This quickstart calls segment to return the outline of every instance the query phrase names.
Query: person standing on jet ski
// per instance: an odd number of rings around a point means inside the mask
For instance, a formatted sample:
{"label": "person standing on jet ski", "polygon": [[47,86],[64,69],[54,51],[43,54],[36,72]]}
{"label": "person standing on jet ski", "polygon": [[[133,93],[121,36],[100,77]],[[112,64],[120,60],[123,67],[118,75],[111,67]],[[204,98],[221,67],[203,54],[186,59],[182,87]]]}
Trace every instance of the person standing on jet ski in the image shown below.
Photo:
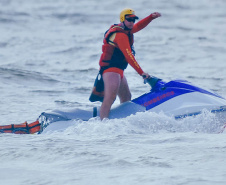
{"label": "person standing on jet ski", "polygon": [[[111,26],[106,32],[104,38],[102,49],[102,54],[99,62],[100,68],[100,72],[102,83],[103,88],[98,88],[103,90],[102,94],[102,98],[103,102],[100,109],[100,116],[101,120],[108,117],[111,107],[115,100],[118,94],[121,103],[123,103],[131,100],[131,95],[126,78],[123,73],[129,64],[136,70],[138,74],[142,76],[145,79],[150,77],[150,75],[144,72],[134,57],[135,53],[133,49],[133,42],[134,44],[133,34],[139,31],[148,25],[152,20],[161,16],[161,14],[157,12],[151,14],[145,18],[141,20],[135,24],[135,22],[138,18],[135,14],[135,10],[129,8],[123,9],[120,14],[120,23]],[[93,94],[101,96],[101,93],[94,87],[92,95]],[[90,101],[98,101],[94,99],[92,99],[90,96]],[[97,85],[98,79],[95,80],[95,85]]]}

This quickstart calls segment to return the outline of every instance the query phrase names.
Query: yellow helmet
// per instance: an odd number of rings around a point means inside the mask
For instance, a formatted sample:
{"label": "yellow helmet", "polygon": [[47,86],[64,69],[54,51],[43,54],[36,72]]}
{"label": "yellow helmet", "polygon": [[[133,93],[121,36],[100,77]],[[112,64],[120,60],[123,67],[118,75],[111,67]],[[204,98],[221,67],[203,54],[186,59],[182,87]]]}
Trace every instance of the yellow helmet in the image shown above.
{"label": "yellow helmet", "polygon": [[122,10],[120,14],[120,22],[124,22],[125,18],[126,15],[130,15],[130,17],[135,17],[133,18],[137,19],[139,18],[135,15],[135,11],[134,10],[129,8],[126,8]]}

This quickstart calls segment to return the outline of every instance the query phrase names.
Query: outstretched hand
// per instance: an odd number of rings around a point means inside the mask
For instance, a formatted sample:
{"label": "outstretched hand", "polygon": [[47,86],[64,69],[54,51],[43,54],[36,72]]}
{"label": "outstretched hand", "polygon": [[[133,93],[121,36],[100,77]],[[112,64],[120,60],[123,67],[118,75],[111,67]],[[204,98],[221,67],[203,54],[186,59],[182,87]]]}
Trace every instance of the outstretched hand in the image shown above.
{"label": "outstretched hand", "polygon": [[151,14],[152,18],[155,19],[161,16],[161,14],[157,12],[155,12]]}

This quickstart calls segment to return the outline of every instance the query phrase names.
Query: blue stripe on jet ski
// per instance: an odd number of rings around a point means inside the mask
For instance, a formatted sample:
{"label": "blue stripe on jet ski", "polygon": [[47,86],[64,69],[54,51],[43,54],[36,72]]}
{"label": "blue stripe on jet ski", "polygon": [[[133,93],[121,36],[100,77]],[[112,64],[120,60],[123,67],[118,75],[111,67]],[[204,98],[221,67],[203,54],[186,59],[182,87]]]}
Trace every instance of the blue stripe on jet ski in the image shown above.
{"label": "blue stripe on jet ski", "polygon": [[190,90],[202,93],[211,95],[219,98],[224,99],[224,98],[215,93],[211,92],[206,90],[193,85],[187,81],[181,80],[174,80],[176,81],[171,81],[165,84],[164,87],[172,87],[180,89],[190,89]]}
{"label": "blue stripe on jet ski", "polygon": [[160,82],[154,90],[139,97],[131,101],[135,103],[143,106],[146,107],[146,110],[152,109],[152,108],[157,106],[177,96],[182,95],[188,93],[194,92],[198,92],[211,95],[216,97],[224,99],[220,96],[211,92],[205,90],[192,85],[187,82],[187,81],[178,80],[176,81],[172,81],[168,83]]}
{"label": "blue stripe on jet ski", "polygon": [[148,110],[161,104],[171,99],[176,97],[177,96],[188,93],[193,92],[195,92],[190,90],[184,89],[180,89],[179,92],[177,88],[175,92],[175,89],[173,88],[166,88],[165,90],[156,92],[151,92],[143,95],[131,101],[137,104],[139,104],[147,108],[145,109]]}

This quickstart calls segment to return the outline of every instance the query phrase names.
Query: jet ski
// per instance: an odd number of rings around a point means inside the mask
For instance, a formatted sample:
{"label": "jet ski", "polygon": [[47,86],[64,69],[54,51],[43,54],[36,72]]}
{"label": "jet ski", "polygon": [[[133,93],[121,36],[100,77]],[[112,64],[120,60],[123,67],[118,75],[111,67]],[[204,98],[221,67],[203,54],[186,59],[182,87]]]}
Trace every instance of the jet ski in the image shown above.
{"label": "jet ski", "polygon": [[[209,111],[213,113],[218,113],[222,118],[225,124],[226,120],[226,99],[213,92],[206,90],[191,84],[190,82],[183,80],[174,80],[169,82],[165,82],[153,76],[148,82],[152,88],[150,91],[128,102],[123,103],[111,109],[109,116],[109,119],[117,119],[124,118],[136,113],[148,111],[158,113],[162,112],[168,116],[172,116],[176,119],[181,119],[190,116],[195,116],[202,113],[203,109]],[[71,120],[80,120],[87,121],[92,118],[99,116],[99,108],[95,107],[89,110],[73,109],[65,111],[56,110],[49,112],[43,112],[39,118],[41,124],[43,129],[44,129],[52,123],[55,122]],[[56,129],[62,126],[58,125]]]}
{"label": "jet ski", "polygon": [[[125,118],[133,114],[140,112],[150,111],[151,112],[159,113],[161,112],[168,116],[172,116],[176,119],[182,119],[189,116],[195,116],[202,113],[203,110],[206,110],[219,116],[223,123],[226,123],[226,99],[213,92],[204,89],[196,86],[187,81],[183,80],[176,80],[165,82],[163,80],[153,77],[149,79],[148,78],[147,83],[152,87],[150,91],[128,102],[123,103],[111,109],[109,116],[109,119],[116,119]],[[42,133],[46,128],[51,126],[53,130],[59,130],[70,125],[65,125],[65,121],[72,120],[78,120],[87,121],[94,117],[98,117],[100,108],[95,107],[88,110],[76,109],[78,108],[64,111],[60,110],[54,110],[50,112],[42,112],[37,121],[33,123],[32,127],[33,131],[35,126],[41,129],[37,133]],[[1,133],[1,126],[0,131]]]}

